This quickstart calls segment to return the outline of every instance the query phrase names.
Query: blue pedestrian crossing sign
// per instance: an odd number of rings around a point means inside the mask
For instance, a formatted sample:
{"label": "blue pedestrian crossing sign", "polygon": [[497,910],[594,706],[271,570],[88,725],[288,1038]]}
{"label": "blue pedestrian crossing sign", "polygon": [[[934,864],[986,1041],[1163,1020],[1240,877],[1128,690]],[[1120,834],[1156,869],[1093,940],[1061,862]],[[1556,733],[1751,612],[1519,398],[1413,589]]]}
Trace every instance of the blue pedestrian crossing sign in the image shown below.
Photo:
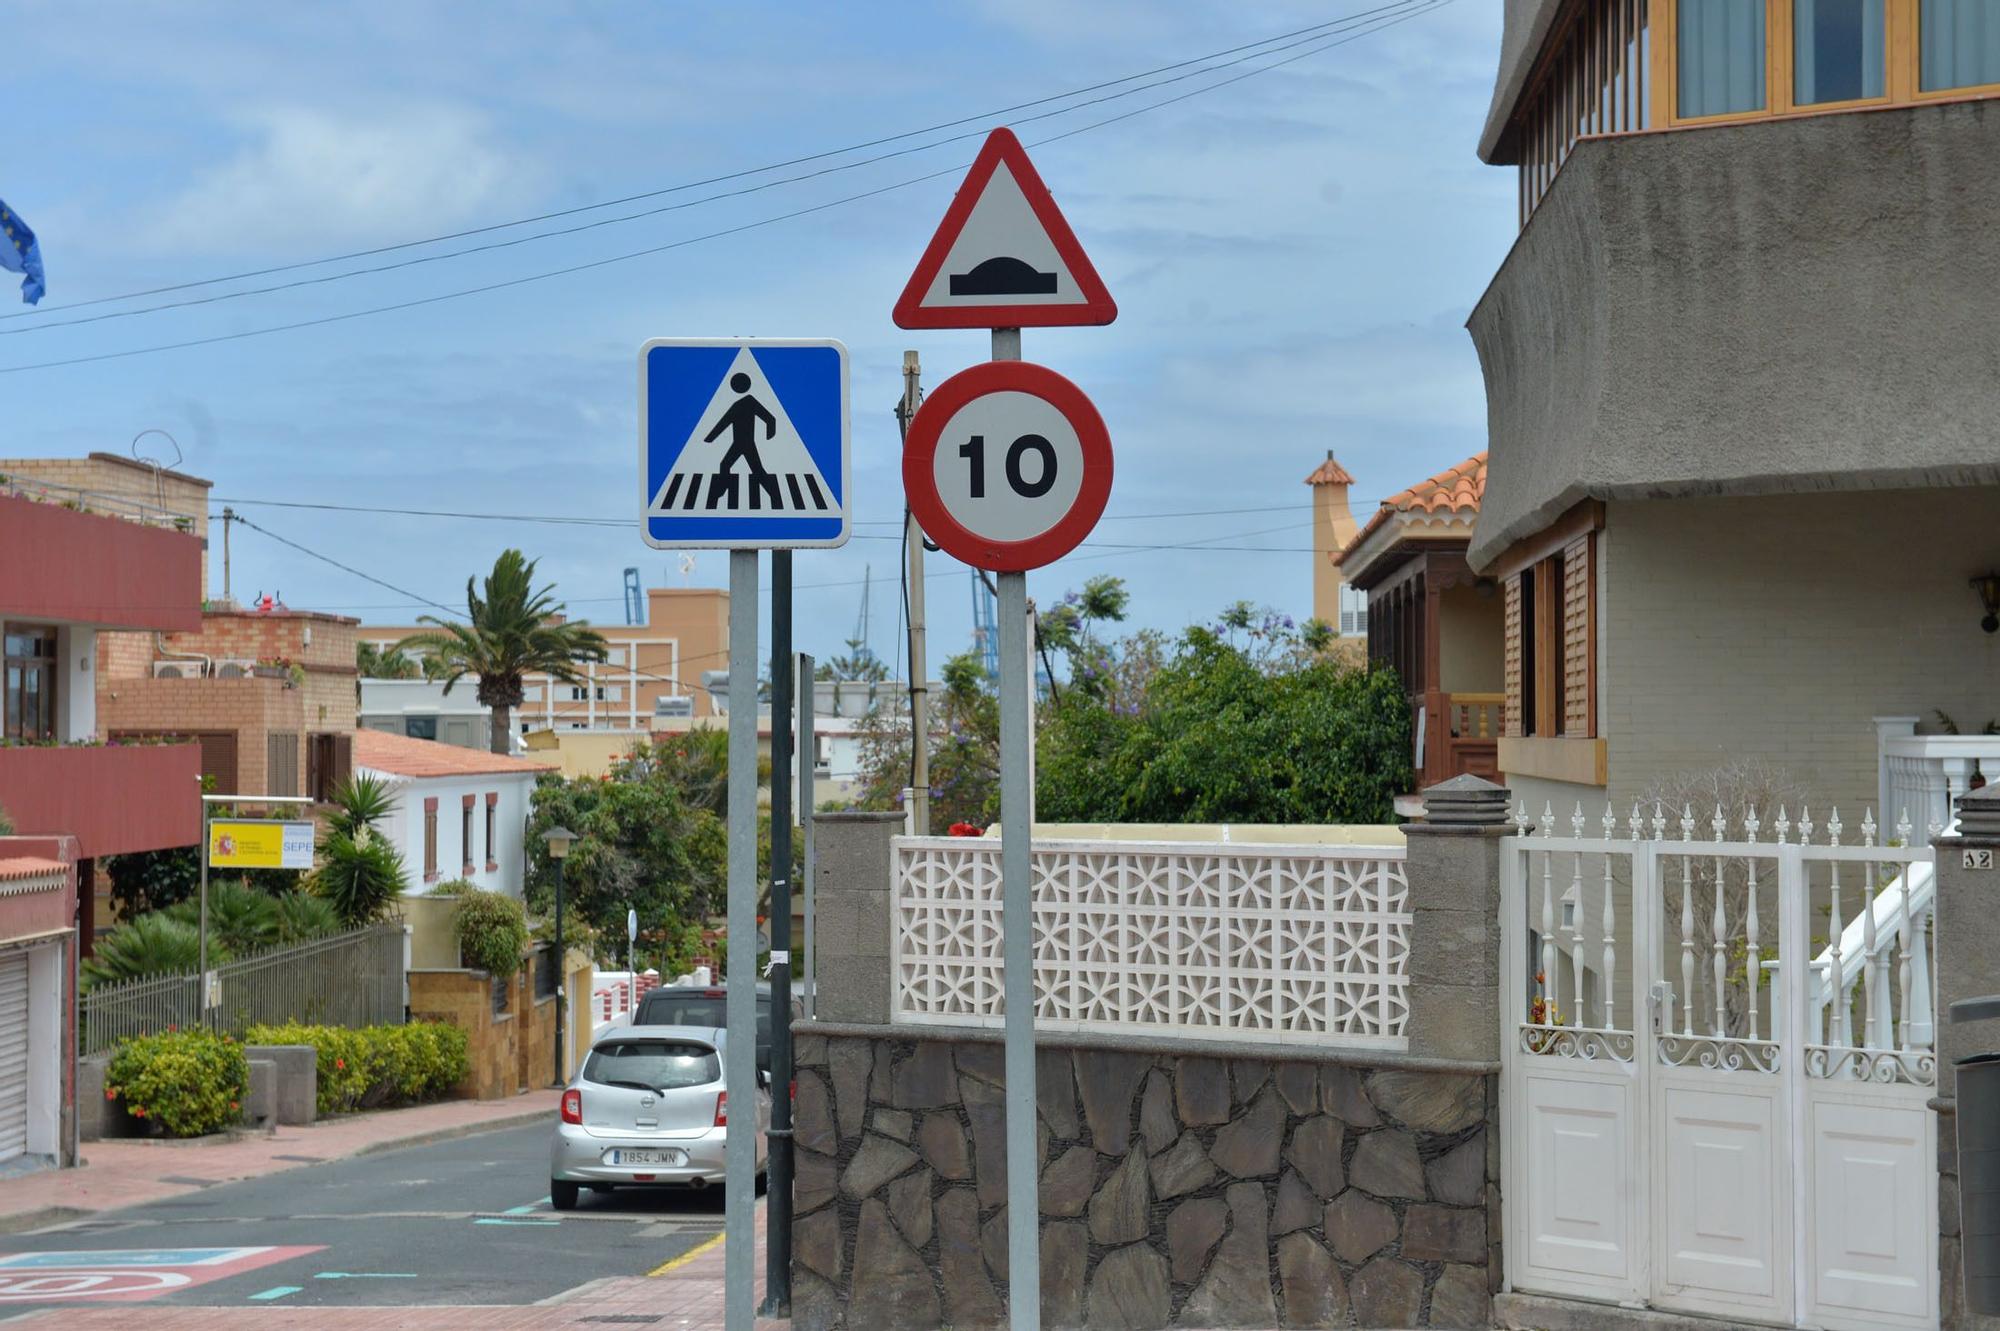
{"label": "blue pedestrian crossing sign", "polygon": [[835,547],[848,541],[850,513],[848,369],[846,348],[834,339],[657,339],[645,343],[640,352],[639,411],[643,535],[654,548],[750,549]]}

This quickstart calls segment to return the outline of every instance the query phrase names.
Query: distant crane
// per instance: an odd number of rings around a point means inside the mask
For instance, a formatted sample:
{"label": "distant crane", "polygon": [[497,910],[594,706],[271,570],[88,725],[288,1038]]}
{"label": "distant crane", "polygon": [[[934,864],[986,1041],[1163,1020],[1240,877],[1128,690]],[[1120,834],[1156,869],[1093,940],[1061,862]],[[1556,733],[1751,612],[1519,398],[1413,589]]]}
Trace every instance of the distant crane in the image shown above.
{"label": "distant crane", "polygon": [[628,567],[623,570],[625,623],[629,626],[641,625],[645,617],[638,568]]}
{"label": "distant crane", "polygon": [[979,569],[969,569],[971,576],[972,613],[974,648],[981,658],[985,675],[989,681],[997,681],[999,672],[999,657],[996,602],[994,592]]}

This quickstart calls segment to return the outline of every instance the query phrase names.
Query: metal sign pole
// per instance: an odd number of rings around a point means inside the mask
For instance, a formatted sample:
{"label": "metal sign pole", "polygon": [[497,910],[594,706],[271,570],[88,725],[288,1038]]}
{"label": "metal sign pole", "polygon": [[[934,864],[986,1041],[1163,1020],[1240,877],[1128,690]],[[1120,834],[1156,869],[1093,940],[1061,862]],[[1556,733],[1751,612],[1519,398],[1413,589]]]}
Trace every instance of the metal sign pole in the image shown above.
{"label": "metal sign pole", "polygon": [[726,1134],[725,1331],[753,1331],[754,1240],[753,1233],[756,1109],[755,1013],[756,995],[758,628],[758,559],[755,549],[730,550],[727,930],[725,1083],[731,1130]]}
{"label": "metal sign pole", "polygon": [[[1003,910],[1004,1046],[1010,1325],[1013,1331],[1040,1331],[1039,1198],[1037,1161],[1032,938],[1030,731],[1026,589],[1025,573],[1011,571],[997,576],[1001,669],[999,684],[1001,788],[1001,870]],[[1020,360],[1020,329],[994,329],[991,352],[993,360]]]}
{"label": "metal sign pole", "polygon": [[198,921],[198,990],[196,1010],[198,1024],[206,1028],[209,1023],[209,983],[207,938],[208,932],[208,906],[207,895],[210,864],[210,827],[211,809],[205,798],[202,803]]}
{"label": "metal sign pole", "polygon": [[761,1311],[767,1316],[789,1319],[793,1168],[792,1109],[789,1091],[793,1077],[790,980],[792,836],[791,787],[793,687],[792,616],[792,553],[788,550],[772,551],[772,704],[770,974],[772,1022],[771,1078],[772,1108],[768,1147],[766,1300]]}
{"label": "metal sign pole", "polygon": [[796,674],[799,693],[798,730],[798,751],[799,819],[803,835],[802,876],[804,917],[802,985],[801,993],[806,1015],[810,1020],[814,1015],[814,984],[813,951],[814,932],[813,823],[815,806],[817,753],[815,729],[816,705],[815,660],[810,654],[799,654]]}

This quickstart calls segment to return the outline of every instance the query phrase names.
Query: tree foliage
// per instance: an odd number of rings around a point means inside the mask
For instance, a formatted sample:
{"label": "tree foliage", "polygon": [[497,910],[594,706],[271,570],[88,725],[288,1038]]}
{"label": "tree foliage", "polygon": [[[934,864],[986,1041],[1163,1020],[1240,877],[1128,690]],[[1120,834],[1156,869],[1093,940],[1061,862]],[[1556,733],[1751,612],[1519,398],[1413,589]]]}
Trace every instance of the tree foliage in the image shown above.
{"label": "tree foliage", "polygon": [[[1393,798],[1412,784],[1408,702],[1393,672],[1344,663],[1317,622],[1301,627],[1280,614],[1240,602],[1173,642],[1148,629],[1113,638],[1105,630],[1125,618],[1130,600],[1118,579],[1100,576],[1041,616],[1044,656],[1058,680],[1037,707],[1037,817],[1046,821],[1119,822],[1385,823],[1393,820]],[[931,739],[933,827],[998,818],[998,706],[975,657],[947,662],[940,711]],[[862,806],[893,809],[909,779],[909,727],[900,717],[872,718],[864,727]]]}
{"label": "tree foliage", "polygon": [[379,920],[408,885],[402,854],[373,825],[389,811],[387,788],[376,778],[360,774],[343,783],[336,793],[337,810],[329,820],[329,830],[319,849],[320,864],[309,877],[309,889],[329,903],[347,928]]}
{"label": "tree foliage", "polygon": [[552,584],[535,590],[533,583],[537,562],[526,558],[518,549],[507,549],[498,557],[480,595],[477,578],[467,579],[467,621],[449,621],[425,614],[418,621],[432,628],[398,642],[393,650],[419,652],[439,665],[447,694],[463,676],[478,676],[477,701],[492,709],[490,744],[492,753],[507,754],[511,740],[512,711],[524,700],[523,676],[537,672],[574,685],[586,682],[576,665],[607,660],[606,640],[585,622],[563,619],[564,604],[554,598]]}
{"label": "tree foliage", "polygon": [[670,766],[628,761],[617,765],[609,777],[568,779],[544,774],[534,791],[526,838],[528,857],[527,902],[540,917],[553,914],[555,870],[546,848],[545,832],[559,824],[577,835],[564,862],[565,915],[581,919],[602,936],[622,943],[626,935],[626,911],[633,908],[649,930],[674,922],[704,919],[722,906],[726,887],[727,838],[723,819],[690,801],[675,780]]}

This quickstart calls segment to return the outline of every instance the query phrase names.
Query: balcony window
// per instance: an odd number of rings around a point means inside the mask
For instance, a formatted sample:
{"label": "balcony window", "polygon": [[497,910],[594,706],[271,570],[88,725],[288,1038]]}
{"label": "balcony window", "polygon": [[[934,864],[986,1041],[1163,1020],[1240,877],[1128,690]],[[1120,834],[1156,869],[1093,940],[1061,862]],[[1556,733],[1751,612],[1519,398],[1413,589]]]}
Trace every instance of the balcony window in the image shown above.
{"label": "balcony window", "polygon": [[1677,7],[1677,104],[1680,117],[1695,118],[1756,112],[1766,107],[1767,20],[1764,4],[1736,0],[1679,0]]}
{"label": "balcony window", "polygon": [[40,742],[56,740],[56,701],[58,670],[56,629],[49,627],[15,625],[4,634],[4,738],[15,741]]}
{"label": "balcony window", "polygon": [[1920,87],[1923,92],[1937,92],[2000,84],[2000,5],[1991,0],[1922,0],[1919,13]]}
{"label": "balcony window", "polygon": [[1802,106],[1880,99],[1885,95],[1886,0],[1794,0],[1794,102]]}

